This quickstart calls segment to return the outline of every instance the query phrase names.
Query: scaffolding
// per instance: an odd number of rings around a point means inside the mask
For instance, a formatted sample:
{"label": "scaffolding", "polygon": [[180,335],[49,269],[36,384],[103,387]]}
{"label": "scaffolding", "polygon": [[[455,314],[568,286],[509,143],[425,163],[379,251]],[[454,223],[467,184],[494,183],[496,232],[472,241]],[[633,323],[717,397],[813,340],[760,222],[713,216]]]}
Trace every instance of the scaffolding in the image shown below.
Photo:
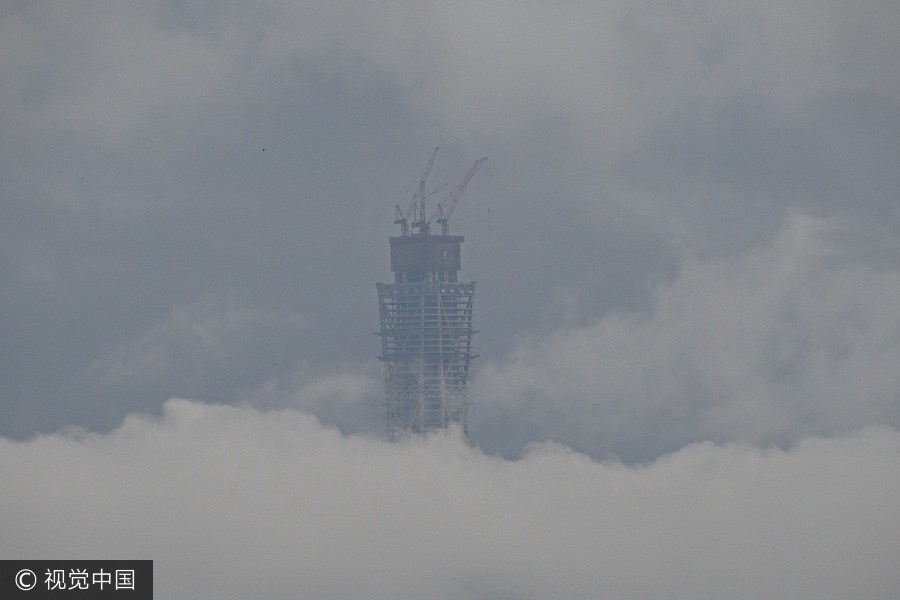
{"label": "scaffolding", "polygon": [[422,433],[458,424],[464,435],[468,436],[469,422],[468,381],[471,362],[476,356],[472,354],[473,326],[473,306],[475,282],[459,283],[456,278],[460,263],[460,245],[463,237],[425,234],[391,238],[391,260],[396,282],[376,284],[379,299],[382,353],[379,357],[385,364],[385,417],[388,440],[399,440],[411,434]]}

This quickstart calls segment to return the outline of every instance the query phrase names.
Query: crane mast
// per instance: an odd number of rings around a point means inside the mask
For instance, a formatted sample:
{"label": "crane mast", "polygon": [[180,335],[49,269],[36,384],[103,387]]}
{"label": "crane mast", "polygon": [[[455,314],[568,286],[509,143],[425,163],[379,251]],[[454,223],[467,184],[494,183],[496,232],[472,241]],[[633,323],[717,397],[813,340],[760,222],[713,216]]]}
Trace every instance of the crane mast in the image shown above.
{"label": "crane mast", "polygon": [[401,232],[403,236],[409,235],[409,228],[410,218],[413,218],[412,225],[417,226],[420,221],[424,220],[424,199],[427,179],[433,166],[439,147],[436,147],[428,160],[416,190],[406,210],[402,211],[398,203],[395,209],[395,219],[394,224],[401,224]]}
{"label": "crane mast", "polygon": [[429,219],[428,223],[434,220],[441,225],[442,235],[449,235],[449,220],[456,208],[466,188],[485,162],[487,161],[487,157],[483,157],[475,162],[471,168],[467,171],[465,176],[461,183],[457,186],[445,200],[438,204],[434,212]]}

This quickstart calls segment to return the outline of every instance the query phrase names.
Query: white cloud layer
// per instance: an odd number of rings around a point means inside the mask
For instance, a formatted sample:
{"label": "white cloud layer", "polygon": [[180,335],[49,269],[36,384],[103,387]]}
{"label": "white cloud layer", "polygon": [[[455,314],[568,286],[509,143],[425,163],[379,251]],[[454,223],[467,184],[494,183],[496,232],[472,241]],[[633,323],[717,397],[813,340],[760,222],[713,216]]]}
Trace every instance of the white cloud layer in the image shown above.
{"label": "white cloud layer", "polygon": [[250,409],[171,399],[159,419],[134,415],[109,434],[58,433],[19,443],[0,438],[0,557],[154,558],[156,595],[165,598],[418,598],[704,598],[888,599],[899,588],[900,522],[896,517],[896,499],[900,493],[900,431],[872,426],[834,439],[808,438],[789,451],[734,445],[693,444],[642,467],[595,461],[559,445],[540,445],[515,462],[484,455],[450,434],[393,445],[370,438],[345,436],[292,409],[263,413]]}

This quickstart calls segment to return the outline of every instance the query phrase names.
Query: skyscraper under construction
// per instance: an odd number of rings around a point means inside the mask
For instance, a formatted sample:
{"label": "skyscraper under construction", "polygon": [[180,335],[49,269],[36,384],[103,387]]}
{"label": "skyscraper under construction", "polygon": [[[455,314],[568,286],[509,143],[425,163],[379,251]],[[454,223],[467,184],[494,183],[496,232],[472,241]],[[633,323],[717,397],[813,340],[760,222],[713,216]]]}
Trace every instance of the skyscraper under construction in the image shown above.
{"label": "skyscraper under construction", "polygon": [[[468,382],[472,355],[473,319],[474,282],[459,282],[457,278],[461,265],[461,245],[465,237],[449,235],[449,220],[467,186],[487,158],[479,159],[461,176],[461,180],[445,199],[438,204],[429,218],[425,216],[425,186],[437,152],[436,148],[429,160],[408,208],[404,211],[397,205],[395,224],[401,225],[401,235],[389,238],[393,283],[377,283],[380,313],[381,360],[385,363],[385,417],[388,440],[397,440],[409,435],[445,428],[456,422],[468,437],[469,423]],[[441,235],[431,233],[432,222],[441,225]]]}

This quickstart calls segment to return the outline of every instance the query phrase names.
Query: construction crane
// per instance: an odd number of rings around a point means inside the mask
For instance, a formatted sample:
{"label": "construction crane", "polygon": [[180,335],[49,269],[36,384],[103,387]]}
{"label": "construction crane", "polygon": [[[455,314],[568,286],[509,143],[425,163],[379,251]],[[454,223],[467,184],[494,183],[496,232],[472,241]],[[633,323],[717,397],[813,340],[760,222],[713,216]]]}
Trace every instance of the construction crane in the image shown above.
{"label": "construction crane", "polygon": [[405,212],[401,210],[399,203],[395,209],[395,219],[394,224],[401,224],[401,231],[403,236],[409,236],[409,228],[410,218],[413,218],[413,226],[424,221],[424,201],[426,182],[434,163],[439,147],[436,147],[427,162],[417,188]]}
{"label": "construction crane", "polygon": [[415,225],[419,228],[420,234],[426,234],[430,233],[430,225],[432,220],[441,225],[441,235],[445,236],[449,235],[449,220],[456,208],[465,190],[472,179],[486,161],[488,157],[483,157],[475,162],[471,168],[466,172],[464,178],[450,194],[446,199],[439,203],[429,219]]}

